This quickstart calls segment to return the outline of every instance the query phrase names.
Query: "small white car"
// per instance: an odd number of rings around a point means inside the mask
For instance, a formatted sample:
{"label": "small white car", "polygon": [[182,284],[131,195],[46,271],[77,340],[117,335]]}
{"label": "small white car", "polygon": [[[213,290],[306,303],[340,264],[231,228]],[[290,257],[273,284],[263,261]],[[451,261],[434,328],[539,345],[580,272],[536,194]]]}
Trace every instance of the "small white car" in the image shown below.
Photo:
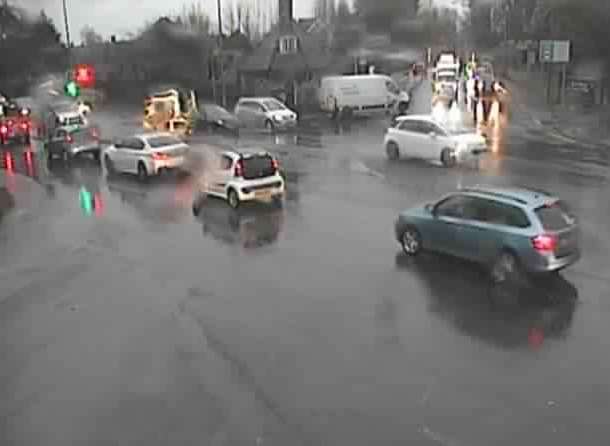
{"label": "small white car", "polygon": [[225,199],[232,208],[238,208],[241,202],[252,201],[270,202],[278,206],[282,205],[285,192],[285,181],[281,175],[278,161],[269,152],[253,149],[241,149],[237,151],[224,151],[220,153],[219,165],[211,172],[206,172],[199,185],[200,189],[193,204],[193,212],[197,215],[207,195]]}
{"label": "small white car", "polygon": [[272,97],[243,97],[238,100],[234,110],[234,114],[245,127],[254,128],[263,128],[270,131],[295,127],[298,122],[298,114],[276,99]]}
{"label": "small white car", "polygon": [[166,171],[184,169],[189,151],[189,146],[177,137],[168,133],[152,133],[137,135],[119,140],[105,149],[104,154],[104,162],[108,174],[123,173],[136,174],[140,180],[145,180],[150,176],[158,175]]}
{"label": "small white car", "polygon": [[461,162],[477,159],[489,150],[483,136],[477,133],[475,129],[466,127],[462,124],[451,124],[438,122],[430,115],[411,115],[396,118],[392,126],[387,129],[384,140],[384,146],[389,160],[398,160],[401,156],[439,162],[446,167],[452,167]]}

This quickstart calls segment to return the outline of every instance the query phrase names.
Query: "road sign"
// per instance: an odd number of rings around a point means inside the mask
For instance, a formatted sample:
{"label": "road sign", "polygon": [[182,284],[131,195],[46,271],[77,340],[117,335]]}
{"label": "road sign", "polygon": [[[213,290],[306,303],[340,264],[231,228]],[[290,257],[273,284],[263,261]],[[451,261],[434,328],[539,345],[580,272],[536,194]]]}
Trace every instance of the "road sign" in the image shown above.
{"label": "road sign", "polygon": [[539,47],[539,60],[543,63],[568,63],[570,60],[570,41],[548,40],[541,40]]}
{"label": "road sign", "polygon": [[553,41],[543,40],[544,41],[540,41],[540,52],[539,54],[540,62],[547,63],[548,63],[552,62],[553,56]]}

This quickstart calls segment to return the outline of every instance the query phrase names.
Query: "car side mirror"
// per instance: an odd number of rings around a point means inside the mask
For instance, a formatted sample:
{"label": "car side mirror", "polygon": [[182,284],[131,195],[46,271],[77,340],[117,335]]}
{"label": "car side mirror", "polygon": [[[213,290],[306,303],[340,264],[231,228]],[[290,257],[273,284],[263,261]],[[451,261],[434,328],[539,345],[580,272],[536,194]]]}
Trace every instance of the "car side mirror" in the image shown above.
{"label": "car side mirror", "polygon": [[429,213],[433,215],[435,215],[435,209],[433,204],[431,203],[429,203],[425,205],[425,210]]}

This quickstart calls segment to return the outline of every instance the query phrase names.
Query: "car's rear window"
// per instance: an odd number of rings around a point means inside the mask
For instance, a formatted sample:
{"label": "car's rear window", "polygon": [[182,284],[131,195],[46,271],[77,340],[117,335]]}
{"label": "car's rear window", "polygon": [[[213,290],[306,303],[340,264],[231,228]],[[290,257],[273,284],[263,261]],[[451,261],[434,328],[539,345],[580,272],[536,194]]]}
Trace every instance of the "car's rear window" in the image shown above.
{"label": "car's rear window", "polygon": [[570,211],[566,203],[562,201],[556,201],[557,202],[537,208],[535,212],[545,230],[554,231],[565,229],[571,226],[576,222]]}
{"label": "car's rear window", "polygon": [[168,146],[183,144],[181,140],[173,136],[156,136],[147,139],[148,143],[152,149]]}
{"label": "car's rear window", "polygon": [[257,155],[245,158],[242,160],[244,172],[244,179],[250,179],[261,178],[274,175],[275,170],[272,156],[266,155]]}

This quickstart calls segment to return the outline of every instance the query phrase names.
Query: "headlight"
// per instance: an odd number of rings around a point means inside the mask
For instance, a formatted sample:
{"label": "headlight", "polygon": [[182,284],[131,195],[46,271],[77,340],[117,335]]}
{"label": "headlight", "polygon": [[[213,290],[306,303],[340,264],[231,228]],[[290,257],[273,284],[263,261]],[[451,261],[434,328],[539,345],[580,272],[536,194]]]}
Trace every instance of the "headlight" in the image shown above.
{"label": "headlight", "polygon": [[274,115],[273,118],[273,120],[277,122],[281,121],[281,117],[277,115]]}
{"label": "headlight", "polygon": [[460,143],[456,145],[455,152],[458,153],[466,152],[468,149],[468,145],[464,143]]}

